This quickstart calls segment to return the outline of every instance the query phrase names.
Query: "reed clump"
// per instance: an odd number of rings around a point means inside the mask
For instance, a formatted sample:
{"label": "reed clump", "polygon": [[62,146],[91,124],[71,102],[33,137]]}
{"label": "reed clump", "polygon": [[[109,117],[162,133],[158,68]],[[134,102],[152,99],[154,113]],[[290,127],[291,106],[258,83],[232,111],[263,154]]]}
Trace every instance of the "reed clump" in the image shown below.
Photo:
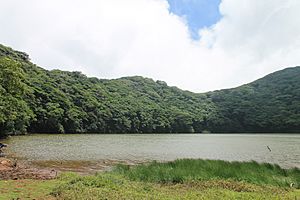
{"label": "reed clump", "polygon": [[188,159],[181,159],[170,162],[162,163],[154,161],[150,163],[131,167],[124,165],[118,165],[113,172],[123,175],[131,180],[148,182],[165,183],[182,183],[192,181],[222,180],[227,180],[240,181],[260,185],[270,185],[284,187],[290,187],[291,185],[296,188],[300,188],[300,171],[298,168],[290,169],[284,169],[276,164],[263,163],[261,164],[254,161],[246,162],[233,162],[218,160]]}

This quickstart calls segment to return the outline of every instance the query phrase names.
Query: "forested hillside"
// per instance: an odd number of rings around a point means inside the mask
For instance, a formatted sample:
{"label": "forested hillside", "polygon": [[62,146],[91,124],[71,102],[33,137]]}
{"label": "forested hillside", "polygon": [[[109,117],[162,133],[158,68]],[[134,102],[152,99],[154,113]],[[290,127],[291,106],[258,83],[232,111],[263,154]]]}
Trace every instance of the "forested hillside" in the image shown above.
{"label": "forested hillside", "polygon": [[31,63],[26,53],[15,51],[10,48],[0,45],[0,134],[15,132],[64,133],[185,133],[209,131],[214,132],[300,132],[300,67],[289,68],[269,75],[252,83],[236,88],[199,94],[181,90],[175,87],[170,87],[164,82],[136,76],[110,80],[89,78],[79,72],[69,72],[57,70],[47,71]]}

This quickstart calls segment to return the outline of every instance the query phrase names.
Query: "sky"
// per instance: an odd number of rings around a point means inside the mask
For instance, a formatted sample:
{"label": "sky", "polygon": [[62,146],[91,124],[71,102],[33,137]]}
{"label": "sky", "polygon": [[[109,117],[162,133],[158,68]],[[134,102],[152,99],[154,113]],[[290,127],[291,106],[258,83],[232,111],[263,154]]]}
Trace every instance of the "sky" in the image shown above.
{"label": "sky", "polygon": [[213,25],[219,21],[221,17],[221,15],[219,11],[219,5],[221,1],[222,0],[168,0],[169,6],[169,11],[183,18],[189,29],[192,39],[196,40],[200,39],[199,36],[198,31],[203,28],[212,26]]}
{"label": "sky", "polygon": [[253,81],[275,71],[289,67],[300,65],[300,0],[294,0],[183,0],[42,0],[0,0],[0,43],[28,53],[34,63],[47,69],[58,69],[72,71],[80,71],[89,76],[101,78],[115,78],[138,75],[164,81],[169,85],[196,92],[201,92],[234,87]]}

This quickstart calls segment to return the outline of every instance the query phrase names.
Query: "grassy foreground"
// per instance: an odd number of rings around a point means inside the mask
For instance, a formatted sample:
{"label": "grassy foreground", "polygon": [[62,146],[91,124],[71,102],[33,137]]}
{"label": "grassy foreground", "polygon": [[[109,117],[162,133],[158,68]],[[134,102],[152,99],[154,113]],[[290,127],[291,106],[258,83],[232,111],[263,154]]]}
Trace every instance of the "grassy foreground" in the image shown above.
{"label": "grassy foreground", "polygon": [[[22,185],[19,181],[0,181],[0,199],[65,199],[75,200],[94,199],[176,199],[285,199],[300,200],[300,192],[299,187],[300,179],[300,169],[295,169],[285,170],[276,165],[266,164],[259,164],[255,162],[232,162],[204,160],[193,160],[185,159],[167,163],[159,163],[155,162],[148,164],[131,167],[123,165],[118,166],[111,172],[101,173],[91,176],[81,176],[71,173],[62,174],[58,179],[49,181],[29,180],[24,180]],[[290,187],[290,183],[294,183],[294,188]]]}
{"label": "grassy foreground", "polygon": [[219,160],[185,159],[181,159],[172,162],[164,163],[153,162],[147,165],[140,165],[130,169],[129,166],[121,165],[118,166],[115,171],[120,174],[123,174],[131,180],[135,180],[148,182],[167,183],[182,183],[188,181],[218,180],[225,180],[242,181],[259,185],[271,185],[275,186],[288,187],[293,183],[295,188],[300,188],[300,170],[295,168],[293,169],[282,169],[279,165],[266,163],[260,164],[254,161],[248,162],[231,162]]}
{"label": "grassy foreground", "polygon": [[55,199],[50,194],[53,189],[57,185],[63,183],[59,180],[0,180],[0,200],[15,200],[19,199],[21,200],[26,199],[30,200],[34,199],[38,200],[39,199]]}

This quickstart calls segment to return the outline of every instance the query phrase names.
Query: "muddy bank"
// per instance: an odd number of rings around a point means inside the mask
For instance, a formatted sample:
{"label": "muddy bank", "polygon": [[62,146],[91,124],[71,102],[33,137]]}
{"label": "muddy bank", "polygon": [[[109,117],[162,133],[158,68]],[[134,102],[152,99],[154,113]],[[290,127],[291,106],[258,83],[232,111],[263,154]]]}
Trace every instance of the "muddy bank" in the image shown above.
{"label": "muddy bank", "polygon": [[56,177],[58,173],[56,170],[43,169],[39,169],[31,166],[23,162],[15,160],[5,158],[1,157],[3,158],[0,158],[0,180],[9,180],[30,179],[36,179],[45,180],[52,179]]}
{"label": "muddy bank", "polygon": [[107,160],[89,161],[81,161],[77,160],[73,161],[55,161],[51,160],[47,161],[43,160],[44,161],[33,161],[29,162],[31,166],[33,166],[37,168],[46,169],[51,169],[60,172],[75,172],[84,175],[93,174],[97,172],[101,172],[108,171],[112,170],[113,167],[119,164],[132,165],[141,164],[141,162],[133,161],[117,160],[113,160],[105,159]]}
{"label": "muddy bank", "polygon": [[7,180],[32,179],[36,179],[45,180],[52,179],[58,176],[62,172],[74,172],[83,175],[87,175],[94,174],[98,172],[110,171],[113,167],[119,164],[134,165],[140,164],[145,162],[132,161],[118,160],[101,160],[92,162],[90,161],[28,161],[21,159],[17,159],[9,157],[0,157],[0,180]]}

